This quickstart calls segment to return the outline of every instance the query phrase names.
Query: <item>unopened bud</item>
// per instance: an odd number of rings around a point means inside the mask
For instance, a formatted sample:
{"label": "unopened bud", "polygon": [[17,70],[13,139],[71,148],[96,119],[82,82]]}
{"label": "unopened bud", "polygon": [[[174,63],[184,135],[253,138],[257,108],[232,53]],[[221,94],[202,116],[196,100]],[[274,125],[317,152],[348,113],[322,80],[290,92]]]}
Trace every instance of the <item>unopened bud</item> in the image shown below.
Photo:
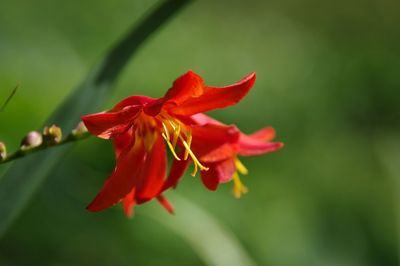
{"label": "unopened bud", "polygon": [[42,135],[39,132],[35,131],[31,131],[25,136],[21,142],[21,149],[26,150],[26,149],[30,149],[41,145],[43,141]]}
{"label": "unopened bud", "polygon": [[2,142],[0,142],[0,161],[5,159],[7,155],[7,152],[5,144]]}
{"label": "unopened bud", "polygon": [[62,130],[58,127],[54,125],[50,126],[52,127],[45,127],[43,131],[43,136],[46,143],[51,144],[55,144],[59,143],[62,139]]}
{"label": "unopened bud", "polygon": [[79,122],[77,126],[72,131],[72,135],[77,136],[81,135],[89,131],[87,129],[86,127],[82,121],[80,122]]}

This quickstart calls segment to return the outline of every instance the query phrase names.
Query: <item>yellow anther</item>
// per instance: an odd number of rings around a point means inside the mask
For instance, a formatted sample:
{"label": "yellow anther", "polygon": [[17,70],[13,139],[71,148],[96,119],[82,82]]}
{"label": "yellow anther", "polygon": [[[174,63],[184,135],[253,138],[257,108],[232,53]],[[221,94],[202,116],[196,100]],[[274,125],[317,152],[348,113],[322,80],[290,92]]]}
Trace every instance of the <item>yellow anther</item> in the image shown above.
{"label": "yellow anther", "polygon": [[243,194],[247,193],[248,191],[247,187],[241,182],[239,175],[238,175],[236,171],[233,176],[233,178],[234,186],[232,191],[233,195],[237,198],[240,198],[242,195]]}
{"label": "yellow anther", "polygon": [[235,160],[235,164],[236,168],[239,172],[240,173],[244,175],[247,175],[248,174],[248,170],[239,159],[236,158]]}
{"label": "yellow anther", "polygon": [[174,148],[169,140],[166,135],[167,134],[162,133],[162,136],[165,140],[166,141],[169,148],[171,152],[175,158],[175,159],[179,161],[181,160],[175,152]]}
{"label": "yellow anther", "polygon": [[[187,135],[187,143],[189,147],[190,148],[192,141],[192,135],[190,130]],[[187,160],[189,154],[189,150],[187,149],[186,148],[184,156],[184,160]]]}

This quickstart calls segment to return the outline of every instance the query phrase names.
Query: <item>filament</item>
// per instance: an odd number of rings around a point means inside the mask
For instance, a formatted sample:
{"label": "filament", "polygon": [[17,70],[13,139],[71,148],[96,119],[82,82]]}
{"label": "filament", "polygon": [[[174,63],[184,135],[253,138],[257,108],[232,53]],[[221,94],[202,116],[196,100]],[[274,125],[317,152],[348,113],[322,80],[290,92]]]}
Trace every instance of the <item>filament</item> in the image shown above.
{"label": "filament", "polygon": [[169,148],[171,152],[175,158],[175,159],[179,161],[181,160],[175,152],[173,145],[171,143],[167,137],[166,134],[162,133],[162,136],[165,140],[166,141]]}
{"label": "filament", "polygon": [[[174,131],[173,141],[172,144],[175,149],[177,142],[177,141],[180,134],[181,128],[180,124],[178,124],[178,125]],[[189,145],[190,147],[190,144]]]}
{"label": "filament", "polygon": [[169,141],[170,140],[170,136],[167,128],[165,124],[162,122],[162,123],[166,137],[168,140]]}
{"label": "filament", "polygon": [[[192,135],[190,130],[187,136],[187,143],[190,148],[192,141]],[[189,153],[189,152],[186,148],[184,156],[184,160],[187,160]]]}
{"label": "filament", "polygon": [[[173,155],[177,160],[181,160],[176,153],[175,150],[176,145],[179,139],[182,143],[185,149],[184,160],[188,160],[189,155],[193,161],[194,165],[194,170],[191,175],[195,176],[199,169],[201,171],[210,169],[201,164],[191,149],[192,139],[192,134],[190,128],[188,129],[181,125],[181,123],[172,118],[167,115],[162,115],[162,119],[165,121],[168,121],[168,124],[161,121],[164,131],[162,135],[166,142]],[[173,133],[172,142],[171,139],[171,135],[168,129],[169,127]]]}
{"label": "filament", "polygon": [[193,171],[192,176],[195,176],[197,172],[198,169],[196,168],[200,168],[200,170],[205,170],[206,172],[209,168],[206,167],[201,164],[196,157],[190,148],[188,144],[183,138],[182,136],[179,136],[186,150],[192,159],[194,163],[195,167],[194,172]]}

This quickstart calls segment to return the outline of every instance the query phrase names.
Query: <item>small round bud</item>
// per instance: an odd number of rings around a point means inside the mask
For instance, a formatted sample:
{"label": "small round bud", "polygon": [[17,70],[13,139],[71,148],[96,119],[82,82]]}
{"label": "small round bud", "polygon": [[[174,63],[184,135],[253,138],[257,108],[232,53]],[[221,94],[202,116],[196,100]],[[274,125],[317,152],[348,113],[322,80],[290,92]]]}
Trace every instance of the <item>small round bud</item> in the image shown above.
{"label": "small round bud", "polygon": [[72,135],[74,136],[78,136],[83,134],[89,131],[87,129],[86,127],[82,121],[80,122],[79,122],[77,126],[72,131]]}
{"label": "small round bud", "polygon": [[42,135],[39,132],[35,131],[31,131],[25,136],[21,142],[20,148],[24,150],[33,148],[41,145],[43,141]]}
{"label": "small round bud", "polygon": [[2,142],[0,142],[0,161],[5,159],[7,156],[7,152],[5,144]]}
{"label": "small round bud", "polygon": [[46,143],[50,144],[50,145],[59,143],[62,139],[62,130],[58,127],[54,125],[50,126],[52,127],[45,127],[43,131],[43,136]]}

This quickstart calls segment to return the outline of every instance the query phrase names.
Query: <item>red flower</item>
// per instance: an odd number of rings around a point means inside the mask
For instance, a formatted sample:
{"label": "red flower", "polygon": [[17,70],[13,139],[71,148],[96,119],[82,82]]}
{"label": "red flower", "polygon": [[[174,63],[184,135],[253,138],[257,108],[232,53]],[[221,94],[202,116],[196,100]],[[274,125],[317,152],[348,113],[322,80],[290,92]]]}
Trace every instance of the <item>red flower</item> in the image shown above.
{"label": "red flower", "polygon": [[[271,142],[275,136],[275,130],[269,126],[249,135],[240,132],[236,141],[231,143],[226,143],[213,151],[206,153],[202,153],[203,146],[201,144],[194,141],[192,147],[193,151],[197,152],[204,155],[198,158],[200,162],[208,166],[209,170],[201,172],[201,177],[204,185],[209,189],[214,191],[220,183],[225,183],[233,180],[234,184],[233,193],[238,199],[242,193],[246,193],[247,189],[240,180],[239,173],[245,175],[249,172],[238,158],[238,156],[251,156],[263,154],[275,151],[283,147],[283,143],[279,142]],[[192,121],[198,125],[218,125],[225,126],[224,124],[204,114],[196,114],[191,117]]]}
{"label": "red flower", "polygon": [[[255,73],[251,74],[235,84],[221,88],[206,86],[200,76],[190,71],[175,81],[164,97],[156,99],[143,96],[134,96],[126,98],[113,107],[110,111],[83,116],[82,120],[91,133],[101,138],[113,140],[116,157],[116,165],[114,171],[106,181],[100,192],[87,208],[92,211],[100,211],[122,201],[126,215],[131,215],[133,206],[156,198],[169,212],[173,211],[172,207],[161,193],[170,187],[175,185],[186,169],[190,158],[194,165],[194,176],[198,170],[204,172],[210,169],[198,159],[221,149],[225,146],[234,146],[242,136],[236,127],[213,123],[203,124],[195,123],[191,116],[214,109],[226,107],[235,104],[245,96],[255,82]],[[175,162],[171,168],[169,176],[166,177],[167,163],[165,142],[175,158]]]}

